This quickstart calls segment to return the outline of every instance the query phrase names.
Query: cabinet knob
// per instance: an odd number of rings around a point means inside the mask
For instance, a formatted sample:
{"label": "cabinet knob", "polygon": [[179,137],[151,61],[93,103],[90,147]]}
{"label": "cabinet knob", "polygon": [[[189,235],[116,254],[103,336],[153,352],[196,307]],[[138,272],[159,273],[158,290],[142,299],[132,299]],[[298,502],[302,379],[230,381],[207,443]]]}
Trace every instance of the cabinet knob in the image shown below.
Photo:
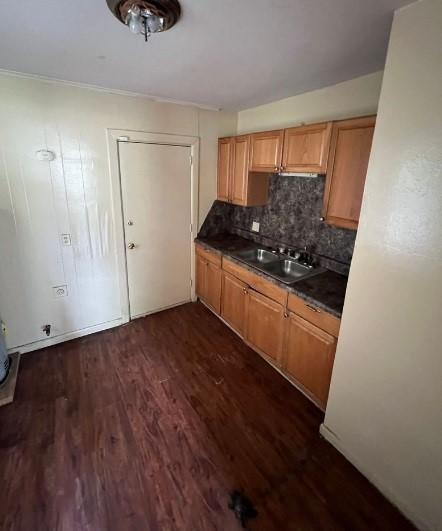
{"label": "cabinet knob", "polygon": [[274,170],[276,172],[280,171],[280,168],[279,167],[275,167]]}
{"label": "cabinet knob", "polygon": [[126,246],[129,247],[127,248],[131,250],[135,248],[135,244],[134,243],[130,243]]}
{"label": "cabinet knob", "polygon": [[319,220],[323,222],[325,219],[324,217],[320,217]]}
{"label": "cabinet knob", "polygon": [[284,318],[288,318],[289,316],[287,312],[284,313]]}

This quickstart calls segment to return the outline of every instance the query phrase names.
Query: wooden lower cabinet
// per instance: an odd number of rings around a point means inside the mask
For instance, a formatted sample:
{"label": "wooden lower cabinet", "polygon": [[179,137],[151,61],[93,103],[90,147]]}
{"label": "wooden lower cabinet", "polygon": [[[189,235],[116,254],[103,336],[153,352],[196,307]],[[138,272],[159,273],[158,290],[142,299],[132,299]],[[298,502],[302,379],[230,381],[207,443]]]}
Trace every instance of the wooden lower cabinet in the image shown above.
{"label": "wooden lower cabinet", "polygon": [[196,259],[196,292],[199,298],[230,325],[249,345],[283,373],[322,409],[326,407],[340,323],[339,319],[314,307],[292,294],[261,277],[257,277],[248,270],[233,262],[223,259],[221,267],[220,256],[198,248]]}
{"label": "wooden lower cabinet", "polygon": [[326,407],[337,341],[335,337],[291,312],[287,321],[286,339],[284,357],[282,369],[302,387],[322,408]]}
{"label": "wooden lower cabinet", "polygon": [[218,266],[206,260],[197,254],[196,257],[196,293],[199,298],[209,306],[218,314],[220,314],[221,304],[221,268]]}
{"label": "wooden lower cabinet", "polygon": [[206,267],[207,261],[204,259],[197,253],[196,256],[196,289],[195,287],[196,294],[200,299],[205,300],[206,296],[206,290],[207,280]]}
{"label": "wooden lower cabinet", "polygon": [[248,286],[233,276],[223,271],[222,276],[222,294],[221,315],[228,324],[242,336],[244,335],[244,331],[246,320],[247,299],[248,293]]}
{"label": "wooden lower cabinet", "polygon": [[284,327],[285,323],[284,314],[285,312],[284,307],[268,298],[250,289],[247,298],[247,312],[245,338],[248,343],[262,353],[271,358],[278,365],[280,365],[282,358],[284,339]]}
{"label": "wooden lower cabinet", "polygon": [[209,262],[207,264],[207,278],[206,303],[211,307],[212,307],[217,314],[220,314],[221,306],[221,284],[222,280],[221,277],[222,275],[221,268]]}

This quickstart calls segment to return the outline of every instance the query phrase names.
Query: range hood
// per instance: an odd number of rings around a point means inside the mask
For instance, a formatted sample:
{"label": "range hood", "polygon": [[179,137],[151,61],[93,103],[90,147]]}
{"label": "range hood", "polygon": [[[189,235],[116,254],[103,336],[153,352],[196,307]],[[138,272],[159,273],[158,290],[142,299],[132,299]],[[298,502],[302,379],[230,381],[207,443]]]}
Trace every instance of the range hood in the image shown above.
{"label": "range hood", "polygon": [[293,172],[282,171],[280,172],[275,172],[274,174],[278,175],[287,176],[297,177],[310,178],[316,178],[321,174],[315,173],[311,173]]}

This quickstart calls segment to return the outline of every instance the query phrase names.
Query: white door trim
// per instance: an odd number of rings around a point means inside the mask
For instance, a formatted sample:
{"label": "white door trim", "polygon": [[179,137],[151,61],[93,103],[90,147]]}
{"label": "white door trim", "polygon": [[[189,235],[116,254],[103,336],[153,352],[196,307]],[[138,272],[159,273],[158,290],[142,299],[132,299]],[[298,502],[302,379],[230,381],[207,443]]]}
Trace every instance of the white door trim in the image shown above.
{"label": "white door trim", "polygon": [[199,138],[197,137],[114,129],[107,129],[109,160],[109,168],[111,180],[111,189],[116,251],[122,318],[123,324],[130,321],[128,286],[128,275],[126,263],[123,212],[120,169],[119,165],[118,142],[136,142],[153,144],[184,146],[190,147],[192,160],[191,169],[191,228],[189,227],[191,234],[191,279],[192,283],[191,290],[191,300],[196,301],[195,288],[195,251],[194,240],[197,234],[198,220],[199,165]]}

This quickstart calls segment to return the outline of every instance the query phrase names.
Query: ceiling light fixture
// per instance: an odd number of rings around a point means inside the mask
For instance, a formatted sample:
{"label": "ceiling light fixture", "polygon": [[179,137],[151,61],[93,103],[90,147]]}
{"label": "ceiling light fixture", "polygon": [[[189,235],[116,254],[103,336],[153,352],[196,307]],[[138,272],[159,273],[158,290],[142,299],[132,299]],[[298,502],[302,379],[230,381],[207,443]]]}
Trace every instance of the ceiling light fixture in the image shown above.
{"label": "ceiling light fixture", "polygon": [[181,14],[181,7],[177,0],[106,0],[109,8],[116,17],[123,23],[128,26],[130,31],[135,34],[141,34],[145,36],[145,41],[147,42],[151,34],[166,31],[176,24]]}

